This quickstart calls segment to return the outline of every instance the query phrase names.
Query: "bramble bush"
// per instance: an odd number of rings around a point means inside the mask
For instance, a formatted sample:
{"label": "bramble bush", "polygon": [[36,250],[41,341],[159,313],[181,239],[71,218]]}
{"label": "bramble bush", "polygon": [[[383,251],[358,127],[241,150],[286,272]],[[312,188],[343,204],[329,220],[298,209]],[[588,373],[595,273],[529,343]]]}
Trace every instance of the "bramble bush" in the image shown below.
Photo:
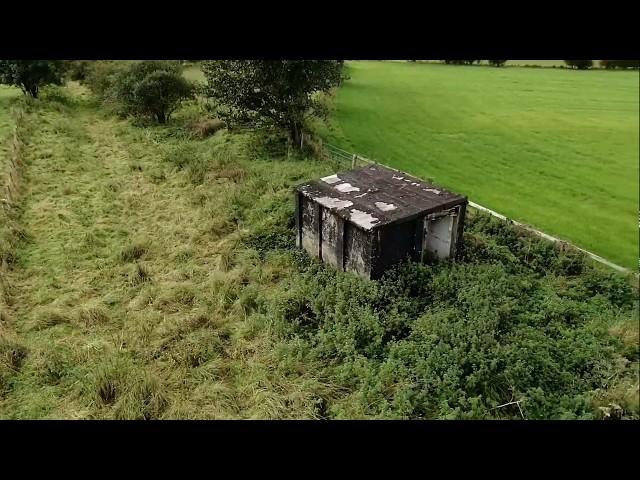
{"label": "bramble bush", "polygon": [[[634,293],[627,278],[588,266],[581,254],[564,250],[484,214],[468,217],[464,250],[458,263],[443,262],[427,265],[408,262],[393,269],[376,283],[311,262],[270,302],[270,313],[289,355],[306,359],[308,364],[323,365],[321,374],[338,381],[348,394],[328,404],[329,417],[430,418],[594,418],[593,392],[606,387],[610,378],[633,377],[631,362],[637,361],[637,347],[630,352],[608,330],[613,323],[632,319]],[[627,417],[638,417],[637,402],[625,411]]]}

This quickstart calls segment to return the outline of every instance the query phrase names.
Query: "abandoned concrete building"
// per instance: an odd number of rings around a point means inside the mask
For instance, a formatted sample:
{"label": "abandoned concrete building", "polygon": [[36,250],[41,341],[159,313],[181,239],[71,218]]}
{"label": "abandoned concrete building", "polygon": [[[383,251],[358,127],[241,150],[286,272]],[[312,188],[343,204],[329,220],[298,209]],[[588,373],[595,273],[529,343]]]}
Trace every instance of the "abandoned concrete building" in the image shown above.
{"label": "abandoned concrete building", "polygon": [[467,198],[434,186],[407,174],[375,164],[326,177],[296,186],[296,209],[297,245],[322,261],[345,271],[352,271],[364,277],[375,279],[381,277],[386,269],[408,257],[416,261],[423,261],[430,256],[442,259],[455,256],[462,237]]}

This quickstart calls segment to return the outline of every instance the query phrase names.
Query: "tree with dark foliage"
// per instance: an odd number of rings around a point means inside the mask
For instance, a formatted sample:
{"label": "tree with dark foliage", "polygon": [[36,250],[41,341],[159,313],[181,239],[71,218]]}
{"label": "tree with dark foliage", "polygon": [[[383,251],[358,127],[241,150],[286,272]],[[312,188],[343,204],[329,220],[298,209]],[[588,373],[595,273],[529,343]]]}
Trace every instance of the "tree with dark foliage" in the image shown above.
{"label": "tree with dark foliage", "polygon": [[640,60],[600,60],[600,66],[606,69],[614,69],[618,68],[625,69],[629,68],[636,69],[640,68]]}
{"label": "tree with dark foliage", "polygon": [[81,82],[85,80],[91,68],[93,61],[87,60],[69,60],[65,62],[65,73],[68,78],[73,81],[79,81]]}
{"label": "tree with dark foliage", "polygon": [[143,79],[136,87],[134,91],[134,95],[137,111],[141,114],[150,116],[160,123],[166,123],[169,119],[171,115],[180,104],[184,100],[191,97],[192,91],[192,87],[186,79],[179,75],[169,72],[160,70],[152,73]]}
{"label": "tree with dark foliage", "polygon": [[445,65],[446,64],[461,65],[471,65],[476,62],[480,63],[482,61],[480,60],[444,60]]}
{"label": "tree with dark foliage", "polygon": [[34,98],[38,97],[39,91],[42,86],[50,84],[60,85],[63,80],[64,66],[63,61],[39,60],[0,60],[0,84],[4,84],[18,87],[26,94]]}
{"label": "tree with dark foliage", "polygon": [[329,92],[343,81],[342,71],[343,61],[328,60],[225,60],[204,62],[202,68],[206,78],[203,93],[217,104],[217,115],[231,123],[250,122],[258,125],[267,123],[287,130],[294,145],[299,146],[303,127],[308,116],[324,116],[327,112],[317,100],[316,94],[320,92]]}
{"label": "tree with dark foliage", "polygon": [[182,76],[180,62],[164,61],[141,61],[133,64],[125,70],[117,74],[111,88],[111,97],[120,107],[121,113],[151,117],[159,123],[166,123],[177,107],[185,100],[192,97],[193,91],[193,85]]}
{"label": "tree with dark foliage", "polygon": [[501,67],[505,65],[507,60],[488,60],[489,64],[496,67]]}
{"label": "tree with dark foliage", "polygon": [[593,65],[593,60],[565,60],[565,62],[569,67],[574,68],[581,70],[590,69]]}

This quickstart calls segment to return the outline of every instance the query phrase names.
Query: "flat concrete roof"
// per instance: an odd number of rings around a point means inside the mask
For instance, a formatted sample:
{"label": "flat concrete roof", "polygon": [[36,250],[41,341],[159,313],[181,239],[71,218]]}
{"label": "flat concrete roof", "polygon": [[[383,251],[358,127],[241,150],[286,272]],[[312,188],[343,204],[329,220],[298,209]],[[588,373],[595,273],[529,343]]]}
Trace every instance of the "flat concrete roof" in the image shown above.
{"label": "flat concrete roof", "polygon": [[339,216],[366,230],[371,230],[385,225],[410,219],[417,216],[451,208],[467,201],[466,197],[446,190],[428,183],[408,174],[376,164],[343,172],[298,185],[295,189],[306,197],[334,212]]}

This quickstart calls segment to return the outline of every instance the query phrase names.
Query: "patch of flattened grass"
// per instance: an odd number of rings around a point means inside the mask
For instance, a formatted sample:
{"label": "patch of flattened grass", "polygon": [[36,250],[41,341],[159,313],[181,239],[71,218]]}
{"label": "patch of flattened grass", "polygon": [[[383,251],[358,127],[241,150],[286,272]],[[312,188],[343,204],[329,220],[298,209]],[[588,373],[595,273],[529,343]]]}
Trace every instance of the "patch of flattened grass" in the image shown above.
{"label": "patch of flattened grass", "polygon": [[157,377],[147,372],[143,372],[128,384],[126,392],[121,396],[114,408],[114,416],[117,419],[134,420],[144,420],[159,419],[169,403],[163,386]]}
{"label": "patch of flattened grass", "polygon": [[70,316],[58,307],[43,307],[35,311],[30,322],[28,323],[29,330],[37,331],[47,329],[59,325],[70,323]]}
{"label": "patch of flattened grass", "polygon": [[99,303],[90,303],[81,307],[78,311],[78,320],[83,324],[88,327],[107,324],[110,320],[109,312],[105,306]]}

